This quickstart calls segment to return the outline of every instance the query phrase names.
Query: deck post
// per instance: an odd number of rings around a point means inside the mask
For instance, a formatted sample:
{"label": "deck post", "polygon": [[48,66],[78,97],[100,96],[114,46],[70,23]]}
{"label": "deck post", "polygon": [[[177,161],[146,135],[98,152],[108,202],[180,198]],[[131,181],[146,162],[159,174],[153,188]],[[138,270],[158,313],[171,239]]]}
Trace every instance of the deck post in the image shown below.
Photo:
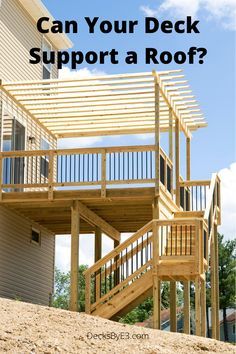
{"label": "deck post", "polygon": [[94,261],[95,263],[102,258],[102,236],[101,229],[99,227],[95,227],[95,245],[94,243],[95,248],[94,257]]}
{"label": "deck post", "polygon": [[104,149],[102,150],[101,159],[101,194],[102,198],[105,198],[106,196],[106,150]]}
{"label": "deck post", "polygon": [[158,223],[159,215],[159,197],[155,197],[153,203],[153,258],[153,311],[153,328],[156,329],[160,329],[161,327],[161,321],[160,317],[161,307],[161,293],[160,280],[158,276],[159,256],[159,227]]}
{"label": "deck post", "polygon": [[217,305],[216,302],[216,290],[217,292],[216,285],[216,274],[215,267],[216,269],[215,249],[215,235],[213,234],[211,238],[211,249],[210,268],[210,272],[211,292],[211,316],[212,328],[212,332],[211,337],[215,340],[217,336],[216,331],[216,315],[217,317],[216,310]]}
{"label": "deck post", "polygon": [[177,317],[176,294],[176,281],[170,281],[170,331],[172,332],[176,332],[177,330]]}
{"label": "deck post", "polygon": [[70,310],[73,311],[78,311],[78,288],[79,254],[79,228],[80,218],[79,213],[78,202],[73,200],[73,204],[71,208],[71,269],[70,290]]}
{"label": "deck post", "polygon": [[191,168],[191,141],[190,137],[187,137],[186,140],[186,179],[189,180],[190,180]]}
{"label": "deck post", "polygon": [[173,110],[170,106],[169,111],[169,159],[170,159],[172,163],[173,161]]}
{"label": "deck post", "polygon": [[195,279],[195,334],[198,336],[202,335],[201,334],[201,310],[200,293],[200,278],[197,276]]}
{"label": "deck post", "polygon": [[154,80],[155,100],[155,195],[159,197],[160,191],[160,89],[159,78],[156,72],[154,70],[153,72]]}
{"label": "deck post", "polygon": [[48,186],[48,198],[49,200],[53,200],[53,189],[54,173],[54,154],[52,150],[50,150],[49,155],[49,169]]}
{"label": "deck post", "polygon": [[219,311],[219,269],[219,264],[218,245],[218,239],[217,224],[214,224],[214,240],[215,258],[215,279],[216,297],[216,305],[215,303],[216,309],[216,339],[219,340],[220,340],[220,330]]}
{"label": "deck post", "polygon": [[[120,281],[120,270],[118,266],[118,269],[114,270],[114,281],[115,285],[118,285]],[[120,245],[120,241],[116,240],[114,240],[114,248],[115,248]],[[116,256],[114,259],[114,262],[118,261],[119,257],[120,256]]]}
{"label": "deck post", "polygon": [[205,279],[201,279],[201,336],[206,337],[206,283]]}
{"label": "deck post", "polygon": [[176,116],[175,121],[175,178],[176,196],[176,204],[179,208],[180,204],[180,123],[178,118]]}
{"label": "deck post", "polygon": [[189,281],[185,281],[183,282],[184,286],[184,333],[186,334],[190,334],[190,283]]}

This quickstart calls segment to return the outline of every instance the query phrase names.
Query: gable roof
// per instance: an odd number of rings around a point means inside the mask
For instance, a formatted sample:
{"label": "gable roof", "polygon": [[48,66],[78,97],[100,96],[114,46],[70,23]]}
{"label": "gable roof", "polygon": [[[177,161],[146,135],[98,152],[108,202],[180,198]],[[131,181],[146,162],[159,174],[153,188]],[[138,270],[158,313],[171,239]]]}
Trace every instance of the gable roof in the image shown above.
{"label": "gable roof", "polygon": [[[40,17],[49,17],[51,23],[54,19],[48,10],[43,4],[41,0],[17,0],[21,5],[28,13],[35,22],[37,22]],[[66,34],[57,34],[50,33],[46,34],[46,36],[50,41],[58,50],[70,48],[74,45],[73,44]]]}

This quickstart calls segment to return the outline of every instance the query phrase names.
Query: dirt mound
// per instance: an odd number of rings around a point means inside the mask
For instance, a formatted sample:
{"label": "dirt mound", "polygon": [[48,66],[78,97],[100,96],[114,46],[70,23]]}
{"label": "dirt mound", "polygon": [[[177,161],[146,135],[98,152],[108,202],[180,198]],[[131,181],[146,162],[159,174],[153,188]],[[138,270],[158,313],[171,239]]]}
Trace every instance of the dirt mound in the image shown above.
{"label": "dirt mound", "polygon": [[121,324],[84,314],[77,313],[14,301],[4,299],[0,299],[0,353],[22,354],[35,353],[42,353],[46,354],[57,353],[102,353],[128,354],[135,353],[146,353],[150,354],[159,353],[167,354],[172,353],[190,354],[197,353],[234,353],[234,347],[225,343],[213,340],[198,337],[143,328]]}

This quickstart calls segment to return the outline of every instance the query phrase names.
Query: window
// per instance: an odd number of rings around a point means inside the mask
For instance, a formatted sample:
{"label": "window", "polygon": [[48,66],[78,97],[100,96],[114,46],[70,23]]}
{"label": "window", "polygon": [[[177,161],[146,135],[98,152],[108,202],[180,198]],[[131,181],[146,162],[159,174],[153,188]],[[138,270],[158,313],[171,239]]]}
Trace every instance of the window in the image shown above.
{"label": "window", "polygon": [[[43,63],[43,79],[45,79],[46,80],[51,78],[52,66],[52,64],[50,63],[47,64]],[[43,39],[42,44],[42,51],[46,52],[48,53],[47,57],[49,57],[51,52],[52,48],[49,42],[45,39]]]}
{"label": "window", "polygon": [[41,236],[40,231],[33,228],[32,227],[31,236],[31,243],[35,243],[34,244],[40,245],[41,241]]}
{"label": "window", "polygon": [[[40,160],[40,171],[41,175],[45,178],[48,178],[49,174],[49,156],[42,156]],[[46,140],[42,138],[41,141],[41,150],[48,150],[50,149],[50,145]]]}

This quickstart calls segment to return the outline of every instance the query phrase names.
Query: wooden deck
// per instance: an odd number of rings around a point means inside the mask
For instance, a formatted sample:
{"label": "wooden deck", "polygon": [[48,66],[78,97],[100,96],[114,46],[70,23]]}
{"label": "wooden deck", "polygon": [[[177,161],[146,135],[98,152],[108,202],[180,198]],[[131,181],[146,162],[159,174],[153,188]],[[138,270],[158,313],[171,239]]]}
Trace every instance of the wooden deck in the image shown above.
{"label": "wooden deck", "polygon": [[[152,219],[152,205],[155,191],[154,187],[142,187],[140,188],[124,188],[108,189],[105,198],[101,196],[101,189],[85,190],[77,190],[55,191],[53,200],[48,201],[48,193],[44,191],[32,192],[15,192],[3,193],[0,205],[11,208],[57,234],[71,234],[71,209],[74,200],[78,200],[92,212],[104,220],[110,225],[120,232],[135,232],[145,224]],[[177,211],[178,209],[168,193],[163,189],[161,193],[163,202],[169,210]],[[96,224],[87,221],[85,216],[81,222],[80,233],[90,233],[95,231]],[[91,220],[96,215],[91,215]]]}

